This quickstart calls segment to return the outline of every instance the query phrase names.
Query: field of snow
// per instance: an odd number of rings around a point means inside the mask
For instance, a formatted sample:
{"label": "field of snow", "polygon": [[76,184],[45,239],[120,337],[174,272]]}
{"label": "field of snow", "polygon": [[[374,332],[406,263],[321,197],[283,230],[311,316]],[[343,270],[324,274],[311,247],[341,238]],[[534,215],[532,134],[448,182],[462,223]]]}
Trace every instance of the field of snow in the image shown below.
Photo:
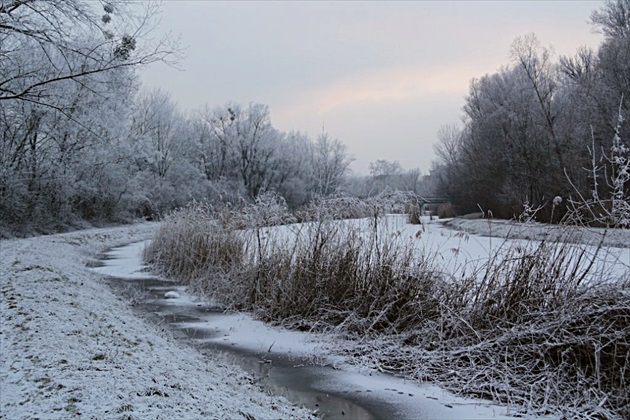
{"label": "field of snow", "polygon": [[625,248],[630,248],[630,229],[614,229],[596,228],[573,226],[553,225],[537,223],[520,223],[515,221],[491,219],[472,219],[456,218],[445,221],[445,225],[452,229],[464,231],[473,234],[486,237],[490,237],[531,240],[552,240],[563,239],[569,242],[597,246],[600,242],[604,247]]}
{"label": "field of snow", "polygon": [[[420,225],[408,224],[406,215],[395,215],[391,214],[379,220],[379,234],[383,241],[395,237],[397,241],[404,242],[415,248],[417,254],[429,259],[445,273],[454,277],[477,272],[489,259],[516,249],[525,250],[532,250],[542,241],[566,243],[577,250],[584,250],[587,257],[579,268],[585,268],[592,258],[594,263],[590,270],[590,278],[600,279],[609,276],[622,276],[630,271],[630,230],[614,229],[589,228],[531,223],[520,223],[512,221],[479,219],[469,220],[459,218],[444,220],[432,220],[424,216]],[[300,224],[262,228],[264,239],[291,247],[303,229]],[[354,219],[341,222],[350,228],[357,228],[361,231],[371,232],[370,219]]]}
{"label": "field of snow", "polygon": [[267,395],[254,384],[250,377],[221,355],[203,356],[193,349],[174,340],[171,335],[135,317],[129,303],[116,296],[103,281],[104,277],[89,269],[87,265],[95,265],[98,254],[108,248],[147,239],[156,231],[157,224],[141,224],[127,227],[89,230],[71,233],[0,242],[1,315],[0,338],[0,419],[36,418],[64,419],[78,416],[97,419],[112,418],[142,418],[161,419],[184,418],[309,418],[310,412],[291,405],[285,399]]}
{"label": "field of snow", "polygon": [[500,249],[504,251],[512,247],[531,247],[543,241],[566,243],[571,247],[585,251],[588,258],[582,266],[583,269],[591,259],[595,262],[590,270],[591,278],[604,279],[624,276],[630,274],[630,229],[611,229],[541,224],[537,223],[522,223],[505,220],[469,220],[457,218],[445,222],[445,226],[452,230],[460,232],[459,236],[467,239],[461,248],[471,255],[475,255],[483,259]]}

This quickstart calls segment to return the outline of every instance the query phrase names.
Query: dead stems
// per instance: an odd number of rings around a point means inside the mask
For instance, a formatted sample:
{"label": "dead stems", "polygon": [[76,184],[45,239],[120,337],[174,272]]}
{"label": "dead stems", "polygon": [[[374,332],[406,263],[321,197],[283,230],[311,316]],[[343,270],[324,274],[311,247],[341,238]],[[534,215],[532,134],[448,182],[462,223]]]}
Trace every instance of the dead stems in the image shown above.
{"label": "dead stems", "polygon": [[[442,274],[431,255],[418,255],[413,243],[383,232],[378,208],[372,207],[368,222],[337,222],[328,217],[300,225],[299,230],[287,225],[270,229],[255,221],[251,229],[241,230],[243,217],[233,213],[232,220],[240,220],[238,228],[201,208],[188,209],[167,219],[148,251],[148,260],[165,273],[186,281],[202,283],[205,291],[230,308],[252,311],[266,320],[307,331],[332,331],[343,337],[347,354],[356,361],[384,371],[395,371],[419,380],[431,380],[450,390],[509,404],[531,415],[552,413],[570,417],[630,417],[630,396],[627,385],[630,369],[630,280],[622,278],[596,282],[588,277],[595,255],[577,246],[545,241],[529,249],[518,248],[497,251],[487,264],[463,278]],[[330,211],[321,208],[313,213],[330,215]]]}

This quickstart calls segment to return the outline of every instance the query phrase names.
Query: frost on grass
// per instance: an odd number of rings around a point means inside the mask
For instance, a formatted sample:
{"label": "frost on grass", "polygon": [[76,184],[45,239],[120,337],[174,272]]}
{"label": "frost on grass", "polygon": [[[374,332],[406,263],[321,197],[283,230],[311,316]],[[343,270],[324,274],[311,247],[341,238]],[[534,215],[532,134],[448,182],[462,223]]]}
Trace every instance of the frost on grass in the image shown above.
{"label": "frost on grass", "polygon": [[86,264],[105,248],[144,239],[151,235],[158,226],[145,224],[123,228],[84,231],[67,234],[0,242],[1,313],[0,368],[1,398],[0,412],[3,418],[54,418],[63,419],[77,417],[122,419],[127,418],[275,418],[308,417],[309,413],[291,406],[284,400],[267,396],[242,372],[219,356],[203,356],[193,349],[176,343],[171,337],[135,317],[127,303],[114,295],[105,284],[102,277],[86,268]]}
{"label": "frost on grass", "polygon": [[603,152],[599,160],[596,158],[595,139],[592,134],[593,144],[589,151],[591,158],[591,168],[588,169],[593,185],[590,198],[580,194],[578,190],[569,179],[578,197],[569,199],[570,211],[565,217],[568,222],[576,224],[584,224],[629,229],[630,225],[630,198],[628,194],[628,187],[630,183],[630,149],[621,138],[621,128],[624,123],[622,112],[623,101],[619,108],[617,123],[611,146],[607,154]]}
{"label": "frost on grass", "polygon": [[[547,240],[513,249],[493,249],[488,261],[476,267],[455,273],[446,271],[436,263],[444,254],[426,253],[417,245],[423,234],[424,226],[413,236],[402,235],[400,226],[389,226],[382,216],[392,205],[386,196],[353,206],[344,206],[343,213],[367,216],[363,221],[334,221],[334,204],[320,203],[321,208],[311,208],[308,223],[268,227],[251,219],[247,226],[225,223],[225,217],[196,206],[166,219],[146,255],[158,270],[189,283],[230,308],[251,311],[262,319],[302,330],[332,331],[342,338],[342,350],[351,360],[383,371],[396,372],[415,379],[432,381],[452,391],[478,396],[510,405],[529,415],[552,414],[574,417],[626,417],[630,415],[627,383],[630,364],[630,282],[626,274],[596,282],[591,274],[603,242],[589,247],[568,245],[565,236],[572,233],[556,233],[556,240]],[[231,221],[240,216],[230,213]]]}

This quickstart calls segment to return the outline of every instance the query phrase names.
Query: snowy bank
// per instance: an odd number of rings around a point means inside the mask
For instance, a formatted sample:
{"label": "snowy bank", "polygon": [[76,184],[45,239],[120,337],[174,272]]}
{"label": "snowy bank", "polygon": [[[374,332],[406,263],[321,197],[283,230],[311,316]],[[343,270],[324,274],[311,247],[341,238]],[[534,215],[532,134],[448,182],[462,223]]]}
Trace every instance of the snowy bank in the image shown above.
{"label": "snowy bank", "polygon": [[58,235],[0,242],[0,276],[2,296],[0,311],[2,316],[0,354],[0,417],[10,419],[33,417],[66,418],[82,415],[91,418],[306,418],[309,412],[291,405],[284,399],[266,395],[254,384],[251,378],[220,355],[203,356],[193,349],[175,341],[169,334],[134,316],[128,303],[115,295],[105,284],[102,276],[88,269],[87,265],[94,265],[99,252],[107,248],[149,238],[158,227],[154,224],[141,224],[126,227],[90,230]]}

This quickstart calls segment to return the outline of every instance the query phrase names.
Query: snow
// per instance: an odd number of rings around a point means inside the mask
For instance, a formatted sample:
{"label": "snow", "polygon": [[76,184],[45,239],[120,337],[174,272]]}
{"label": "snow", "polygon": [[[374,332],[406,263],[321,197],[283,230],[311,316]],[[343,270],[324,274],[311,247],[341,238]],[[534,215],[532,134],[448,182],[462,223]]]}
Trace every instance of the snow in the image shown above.
{"label": "snow", "polygon": [[164,297],[166,298],[164,299],[178,299],[181,297],[180,294],[174,291],[170,291],[166,293],[165,293]]}
{"label": "snow", "polygon": [[376,372],[368,374],[361,372],[354,372],[346,370],[335,372],[332,377],[321,381],[319,385],[322,389],[340,391],[351,389],[356,393],[360,393],[383,400],[395,407],[396,411],[391,418],[419,419],[456,419],[460,420],[469,419],[514,419],[515,417],[506,414],[509,409],[488,402],[456,396],[435,386],[431,385],[404,380]]}
{"label": "snow", "polygon": [[537,223],[521,223],[505,220],[469,220],[457,218],[446,222],[447,230],[454,229],[457,233],[451,232],[451,236],[458,236],[467,238],[462,247],[468,255],[474,255],[480,259],[487,258],[500,250],[506,250],[512,247],[520,247],[528,249],[544,240],[566,242],[570,246],[585,250],[589,256],[593,256],[595,262],[591,270],[592,277],[602,279],[626,276],[630,275],[630,229],[611,229],[541,224]]}
{"label": "snow", "polygon": [[[270,396],[260,390],[246,374],[221,355],[203,356],[192,348],[178,342],[169,334],[135,316],[129,303],[116,296],[103,281],[104,276],[88,269],[86,265],[96,265],[97,254],[106,248],[149,238],[158,226],[154,224],[140,224],[126,227],[84,231],[66,234],[0,242],[0,273],[2,296],[0,303],[2,322],[0,328],[0,417],[9,419],[26,418],[67,418],[81,415],[88,418],[149,418],[153,419],[196,418],[308,418],[309,412],[291,405],[283,398]],[[137,266],[127,274],[140,277]],[[137,255],[125,255],[137,261]]]}
{"label": "snow", "polygon": [[562,237],[576,243],[596,245],[601,242],[605,247],[624,248],[630,248],[630,229],[612,229],[542,224],[538,223],[519,223],[514,221],[490,219],[469,219],[457,218],[446,221],[446,225],[451,228],[464,231],[476,235],[487,237],[534,240],[553,240]]}
{"label": "snow", "polygon": [[133,243],[123,248],[115,248],[107,252],[108,258],[103,261],[103,265],[96,270],[98,272],[104,275],[113,277],[129,279],[142,279],[147,277],[147,267],[143,263],[138,264],[138,260],[150,240],[146,240]]}
{"label": "snow", "polygon": [[257,353],[277,353],[298,356],[309,356],[317,353],[321,342],[318,337],[300,332],[274,327],[252,318],[250,314],[240,313],[232,314],[209,314],[203,318],[203,324],[193,323],[180,323],[179,328],[191,328],[204,329],[216,333],[206,341],[225,342],[231,344],[235,344],[242,349]]}
{"label": "snow", "polygon": [[[553,242],[557,240],[569,242],[569,246],[585,250],[587,255],[594,256],[595,262],[590,270],[591,278],[604,278],[608,276],[623,276],[630,270],[630,230],[586,228],[484,219],[477,220],[455,219],[445,221],[433,220],[423,216],[421,225],[411,225],[406,222],[406,215],[395,215],[391,214],[379,221],[379,238],[396,238],[401,241],[409,241],[415,248],[418,255],[430,259],[440,270],[454,278],[458,278],[463,274],[479,273],[483,265],[490,259],[514,249],[531,250],[543,241]],[[300,224],[262,228],[262,236],[270,242],[275,242],[287,247],[292,247],[296,238],[302,233]],[[371,219],[355,219],[342,221],[345,225],[363,232],[371,232]],[[585,268],[588,261],[584,261],[580,268]],[[602,248],[598,250],[601,241]]]}
{"label": "snow", "polygon": [[[240,348],[254,352],[269,351],[286,354],[293,354],[303,356],[315,353],[321,343],[314,336],[299,332],[270,326],[261,321],[253,319],[251,315],[243,313],[224,314],[220,313],[209,313],[203,317],[204,322],[200,324],[194,323],[179,323],[180,328],[193,328],[213,332],[215,337],[208,340],[220,342],[238,343]],[[142,259],[142,252],[147,242],[131,244],[110,250],[107,254],[106,266],[93,268],[93,270],[113,277],[138,279],[146,278],[152,274],[147,272]],[[187,292],[185,286],[180,286],[174,292],[172,286],[163,286],[170,291],[164,294],[164,299],[150,302],[162,305],[197,306],[201,304],[199,298]],[[170,297],[179,296],[176,302]],[[143,277],[138,273],[144,273]]]}

